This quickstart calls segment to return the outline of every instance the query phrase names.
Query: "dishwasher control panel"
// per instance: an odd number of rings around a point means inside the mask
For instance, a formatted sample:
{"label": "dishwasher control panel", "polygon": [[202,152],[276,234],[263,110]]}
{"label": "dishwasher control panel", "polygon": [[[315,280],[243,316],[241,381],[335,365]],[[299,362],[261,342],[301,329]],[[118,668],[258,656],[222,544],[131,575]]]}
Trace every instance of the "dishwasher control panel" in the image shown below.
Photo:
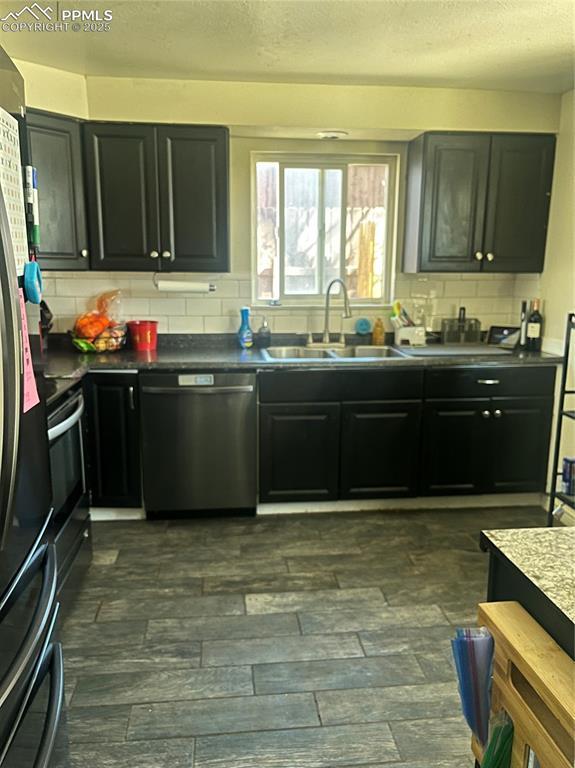
{"label": "dishwasher control panel", "polygon": [[178,386],[214,386],[214,374],[184,374],[178,376]]}

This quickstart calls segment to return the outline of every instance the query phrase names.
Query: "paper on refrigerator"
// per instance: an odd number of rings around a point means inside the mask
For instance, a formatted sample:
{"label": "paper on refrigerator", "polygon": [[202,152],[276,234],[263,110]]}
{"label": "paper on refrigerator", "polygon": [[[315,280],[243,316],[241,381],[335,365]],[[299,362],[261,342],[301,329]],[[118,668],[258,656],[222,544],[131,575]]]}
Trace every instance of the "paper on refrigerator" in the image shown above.
{"label": "paper on refrigerator", "polygon": [[19,135],[17,120],[0,107],[0,184],[5,202],[17,274],[21,276],[24,270],[24,266],[29,260],[26,222],[25,215]]}

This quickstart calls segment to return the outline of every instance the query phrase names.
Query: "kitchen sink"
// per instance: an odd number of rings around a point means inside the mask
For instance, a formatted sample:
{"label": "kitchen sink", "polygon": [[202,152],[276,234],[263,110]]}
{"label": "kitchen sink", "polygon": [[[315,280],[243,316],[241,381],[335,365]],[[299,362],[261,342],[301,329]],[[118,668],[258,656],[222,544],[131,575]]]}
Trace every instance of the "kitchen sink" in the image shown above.
{"label": "kitchen sink", "polygon": [[263,356],[272,359],[278,359],[291,360],[295,359],[320,360],[334,360],[333,355],[329,349],[320,349],[308,348],[304,346],[274,346],[262,350]]}
{"label": "kitchen sink", "polygon": [[305,360],[331,362],[357,359],[368,360],[405,357],[402,353],[388,346],[354,346],[323,348],[300,346],[278,346],[262,349],[262,355],[268,360]]}
{"label": "kitchen sink", "polygon": [[355,358],[379,358],[401,358],[405,356],[399,351],[388,346],[349,346],[339,349],[333,349],[332,352],[335,357],[344,359]]}

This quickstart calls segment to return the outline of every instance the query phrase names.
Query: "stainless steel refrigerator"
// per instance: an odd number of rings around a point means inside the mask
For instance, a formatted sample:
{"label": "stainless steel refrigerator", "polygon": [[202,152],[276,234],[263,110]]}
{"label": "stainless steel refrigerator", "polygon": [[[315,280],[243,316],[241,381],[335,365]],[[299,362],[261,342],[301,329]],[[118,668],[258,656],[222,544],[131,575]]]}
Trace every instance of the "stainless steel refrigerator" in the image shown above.
{"label": "stainless steel refrigerator", "polygon": [[[58,609],[56,549],[50,539],[51,493],[45,405],[42,398],[31,398],[30,392],[35,386],[26,357],[27,346],[19,270],[23,246],[15,233],[14,220],[24,215],[23,201],[14,188],[7,190],[2,177],[0,181],[0,746],[0,768],[50,768],[66,765],[63,720],[64,677],[61,647],[56,638]],[[23,116],[24,83],[16,68],[0,47],[0,121],[0,175],[11,161],[15,179],[20,171],[16,156],[17,139],[10,130],[18,127],[11,116]]]}

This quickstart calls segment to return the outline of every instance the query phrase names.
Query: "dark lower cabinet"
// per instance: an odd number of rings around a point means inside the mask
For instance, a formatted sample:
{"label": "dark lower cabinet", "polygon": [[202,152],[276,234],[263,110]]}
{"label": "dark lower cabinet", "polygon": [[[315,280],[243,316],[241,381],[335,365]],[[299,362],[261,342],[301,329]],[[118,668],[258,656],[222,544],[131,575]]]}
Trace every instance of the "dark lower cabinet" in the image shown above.
{"label": "dark lower cabinet", "polygon": [[552,397],[535,398],[506,398],[460,399],[426,403],[424,407],[421,485],[420,495],[441,495],[474,493],[543,492],[545,488],[552,415]]}
{"label": "dark lower cabinet", "polygon": [[427,402],[424,406],[420,491],[421,495],[437,495],[479,493],[483,491],[483,474],[482,470],[483,456],[486,447],[485,430],[485,420],[481,413],[489,413],[489,399],[456,399],[437,402]]}
{"label": "dark lower cabinet", "polygon": [[421,402],[395,402],[343,403],[341,407],[341,422],[340,498],[361,498],[403,496],[415,495],[417,491],[418,464],[412,458],[418,455],[420,428]]}
{"label": "dark lower cabinet", "polygon": [[139,414],[137,375],[118,373],[94,373],[89,376],[85,384],[88,415],[89,447],[88,463],[92,506],[141,507],[141,476]]}
{"label": "dark lower cabinet", "polygon": [[488,451],[490,474],[490,491],[495,492],[540,492],[545,488],[552,419],[552,400],[548,398],[519,399],[502,398],[492,399]]}
{"label": "dark lower cabinet", "polygon": [[314,404],[284,404],[262,405],[260,411],[260,502],[311,500],[329,500],[338,498],[339,482],[339,441],[340,403],[318,403]]}

